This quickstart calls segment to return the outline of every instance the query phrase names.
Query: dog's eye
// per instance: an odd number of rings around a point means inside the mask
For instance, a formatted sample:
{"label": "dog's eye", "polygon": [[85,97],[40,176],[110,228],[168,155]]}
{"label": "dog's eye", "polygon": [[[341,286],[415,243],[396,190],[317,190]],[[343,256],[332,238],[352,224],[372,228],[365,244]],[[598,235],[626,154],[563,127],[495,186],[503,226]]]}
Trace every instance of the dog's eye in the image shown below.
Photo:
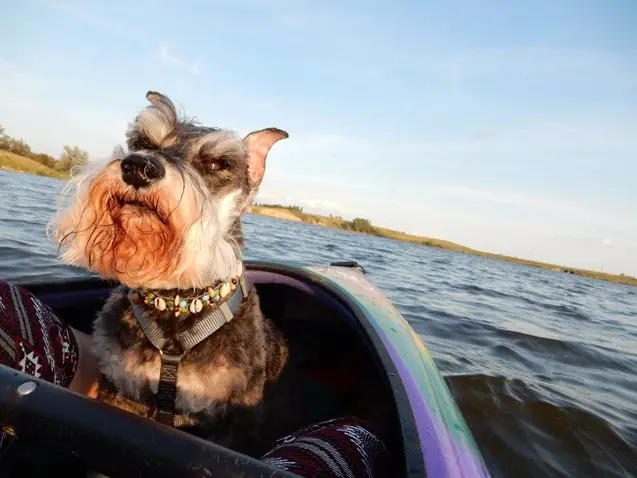
{"label": "dog's eye", "polygon": [[210,160],[206,162],[210,170],[223,170],[227,169],[229,165],[227,160],[222,158],[216,158]]}

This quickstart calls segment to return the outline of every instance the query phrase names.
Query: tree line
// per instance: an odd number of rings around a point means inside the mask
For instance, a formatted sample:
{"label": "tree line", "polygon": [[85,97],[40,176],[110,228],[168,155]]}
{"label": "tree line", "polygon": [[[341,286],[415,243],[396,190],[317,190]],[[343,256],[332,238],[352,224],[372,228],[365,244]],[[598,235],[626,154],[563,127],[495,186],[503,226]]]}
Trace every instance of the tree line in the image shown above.
{"label": "tree line", "polygon": [[61,172],[70,172],[72,168],[84,166],[88,161],[90,154],[76,146],[64,145],[64,150],[58,159],[47,154],[33,152],[30,146],[22,139],[17,139],[6,134],[4,128],[0,125],[0,150],[4,150],[21,156],[29,158],[43,165]]}
{"label": "tree line", "polygon": [[378,232],[375,226],[373,226],[369,220],[364,218],[357,217],[350,221],[344,221],[342,226],[344,229],[367,234],[373,234],[378,235]]}

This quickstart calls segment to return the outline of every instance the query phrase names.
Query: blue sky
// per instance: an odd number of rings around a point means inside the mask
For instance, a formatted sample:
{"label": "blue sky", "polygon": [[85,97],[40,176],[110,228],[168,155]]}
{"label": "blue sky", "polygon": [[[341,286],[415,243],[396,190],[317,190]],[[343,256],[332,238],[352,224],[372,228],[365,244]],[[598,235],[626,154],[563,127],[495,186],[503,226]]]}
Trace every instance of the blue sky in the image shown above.
{"label": "blue sky", "polygon": [[76,144],[98,157],[107,156],[122,141],[126,124],[145,103],[144,93],[151,88],[163,92],[205,124],[230,128],[243,133],[269,126],[284,128],[291,136],[272,150],[260,196],[261,201],[300,204],[309,210],[366,217],[376,224],[454,241],[489,251],[637,276],[637,4],[633,0],[463,1],[432,2],[245,0],[229,2],[186,0],[180,2],[11,0],[4,3],[0,26],[0,122],[11,135],[25,138],[36,150],[58,155],[65,143]]}

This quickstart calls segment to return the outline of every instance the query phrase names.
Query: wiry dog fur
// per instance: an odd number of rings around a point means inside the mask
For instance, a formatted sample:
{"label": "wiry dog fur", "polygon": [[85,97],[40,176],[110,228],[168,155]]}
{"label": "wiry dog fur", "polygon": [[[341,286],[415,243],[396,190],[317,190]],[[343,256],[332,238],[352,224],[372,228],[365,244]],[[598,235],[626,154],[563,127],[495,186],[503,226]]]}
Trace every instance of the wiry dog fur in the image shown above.
{"label": "wiry dog fur", "polygon": [[[157,410],[156,396],[160,369],[160,355],[146,338],[134,317],[126,293],[128,288],[145,287],[160,290],[166,295],[195,296],[209,286],[231,278],[240,270],[243,242],[240,218],[252,201],[261,182],[269,149],[276,141],[288,137],[286,132],[273,128],[253,132],[243,139],[228,131],[203,126],[179,117],[171,101],[160,93],[150,92],[146,95],[151,104],[139,114],[127,132],[128,156],[121,150],[107,164],[94,164],[73,180],[62,196],[72,200],[52,223],[62,260],[123,284],[110,297],[94,323],[93,350],[103,377],[99,399],[147,417],[155,417]],[[287,359],[287,349],[282,336],[262,315],[257,294],[253,288],[231,321],[186,354],[181,363],[178,375],[176,409],[183,419],[197,424],[193,431],[226,445],[248,452],[255,451],[248,438],[247,427],[257,433],[257,424],[265,383],[278,377]],[[140,302],[146,313],[170,338],[190,327],[197,319],[197,315],[186,314],[176,318],[167,311],[161,312]],[[122,161],[133,154],[147,158],[149,168],[162,171],[162,177],[156,178],[145,168],[137,174],[144,187],[124,181]]]}

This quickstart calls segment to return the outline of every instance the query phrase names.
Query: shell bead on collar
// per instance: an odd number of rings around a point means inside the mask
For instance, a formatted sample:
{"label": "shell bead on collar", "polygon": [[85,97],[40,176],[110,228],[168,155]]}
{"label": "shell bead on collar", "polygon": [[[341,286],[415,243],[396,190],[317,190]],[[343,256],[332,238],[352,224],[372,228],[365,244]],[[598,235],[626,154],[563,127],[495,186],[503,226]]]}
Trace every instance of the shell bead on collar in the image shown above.
{"label": "shell bead on collar", "polygon": [[181,297],[177,295],[171,297],[162,295],[155,291],[150,290],[146,288],[141,288],[136,290],[139,297],[145,304],[153,306],[160,311],[168,311],[173,313],[176,318],[182,313],[199,314],[204,308],[215,305],[223,299],[224,299],[239,286],[239,279],[244,270],[240,266],[238,276],[223,282],[214,287],[208,287],[205,292],[197,296],[189,297]]}

